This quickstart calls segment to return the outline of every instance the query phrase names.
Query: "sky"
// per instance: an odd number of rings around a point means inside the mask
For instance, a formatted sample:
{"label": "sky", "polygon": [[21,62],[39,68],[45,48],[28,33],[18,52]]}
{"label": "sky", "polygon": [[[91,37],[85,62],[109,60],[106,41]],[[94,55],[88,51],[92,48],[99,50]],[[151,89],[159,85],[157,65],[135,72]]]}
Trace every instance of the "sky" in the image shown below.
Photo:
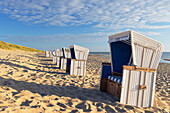
{"label": "sky", "polygon": [[129,30],[133,30],[160,42],[164,45],[164,51],[170,52],[170,0],[0,0],[0,40],[10,43],[26,46],[42,50],[53,50],[57,48],[68,47],[73,44],[89,48],[91,52],[104,52],[109,51],[108,36],[121,32]]}

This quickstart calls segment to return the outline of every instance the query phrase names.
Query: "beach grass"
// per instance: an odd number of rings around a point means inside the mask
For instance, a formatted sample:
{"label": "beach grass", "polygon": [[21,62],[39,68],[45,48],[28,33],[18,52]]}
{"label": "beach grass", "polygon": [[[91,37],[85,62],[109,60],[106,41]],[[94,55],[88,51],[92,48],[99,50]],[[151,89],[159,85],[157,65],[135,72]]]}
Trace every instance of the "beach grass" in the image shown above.
{"label": "beach grass", "polygon": [[0,42],[0,47],[1,49],[10,50],[14,50],[12,51],[18,50],[32,52],[42,52],[42,53],[45,51],[34,49],[35,48],[31,48],[19,45],[12,44],[1,41]]}

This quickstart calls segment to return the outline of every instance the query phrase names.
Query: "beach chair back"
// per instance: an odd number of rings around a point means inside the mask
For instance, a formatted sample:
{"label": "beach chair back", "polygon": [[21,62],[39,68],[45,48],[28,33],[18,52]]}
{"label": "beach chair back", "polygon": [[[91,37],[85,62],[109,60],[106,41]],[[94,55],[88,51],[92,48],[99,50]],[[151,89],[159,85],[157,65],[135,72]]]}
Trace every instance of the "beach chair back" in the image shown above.
{"label": "beach chair back", "polygon": [[87,60],[89,52],[89,49],[79,46],[75,45],[71,45],[70,48],[71,53],[71,57],[72,59],[83,60]]}
{"label": "beach chair back", "polygon": [[71,54],[70,49],[66,48],[62,48],[63,54],[63,58],[71,58]]}

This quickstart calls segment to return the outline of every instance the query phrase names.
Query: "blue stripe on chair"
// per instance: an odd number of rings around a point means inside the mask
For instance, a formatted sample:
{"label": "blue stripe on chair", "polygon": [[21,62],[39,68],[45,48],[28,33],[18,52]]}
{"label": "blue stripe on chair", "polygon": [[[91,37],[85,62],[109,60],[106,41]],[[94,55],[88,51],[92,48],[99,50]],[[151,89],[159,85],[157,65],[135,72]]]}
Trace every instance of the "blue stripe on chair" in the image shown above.
{"label": "blue stripe on chair", "polygon": [[121,83],[122,83],[122,77],[120,76],[108,76],[108,80],[109,79],[116,82]]}

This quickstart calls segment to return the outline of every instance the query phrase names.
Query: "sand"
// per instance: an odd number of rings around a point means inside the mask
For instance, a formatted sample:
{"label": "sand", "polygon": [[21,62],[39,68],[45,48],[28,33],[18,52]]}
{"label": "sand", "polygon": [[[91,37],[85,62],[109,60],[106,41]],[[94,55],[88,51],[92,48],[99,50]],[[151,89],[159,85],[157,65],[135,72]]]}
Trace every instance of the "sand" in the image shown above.
{"label": "sand", "polygon": [[45,54],[33,52],[13,51],[4,50],[0,49],[0,112],[19,113],[53,113],[68,112],[72,113],[91,112],[95,113],[96,112],[133,112],[169,112],[170,98],[170,84],[169,80],[170,74],[170,64],[159,64],[157,79],[156,86],[157,107],[143,108],[127,105],[120,104],[114,97],[106,93],[99,91],[101,67],[101,62],[109,62],[109,59],[93,55],[89,55],[87,63],[87,76],[71,76],[67,73],[58,69],[52,62],[52,58],[45,58]]}

